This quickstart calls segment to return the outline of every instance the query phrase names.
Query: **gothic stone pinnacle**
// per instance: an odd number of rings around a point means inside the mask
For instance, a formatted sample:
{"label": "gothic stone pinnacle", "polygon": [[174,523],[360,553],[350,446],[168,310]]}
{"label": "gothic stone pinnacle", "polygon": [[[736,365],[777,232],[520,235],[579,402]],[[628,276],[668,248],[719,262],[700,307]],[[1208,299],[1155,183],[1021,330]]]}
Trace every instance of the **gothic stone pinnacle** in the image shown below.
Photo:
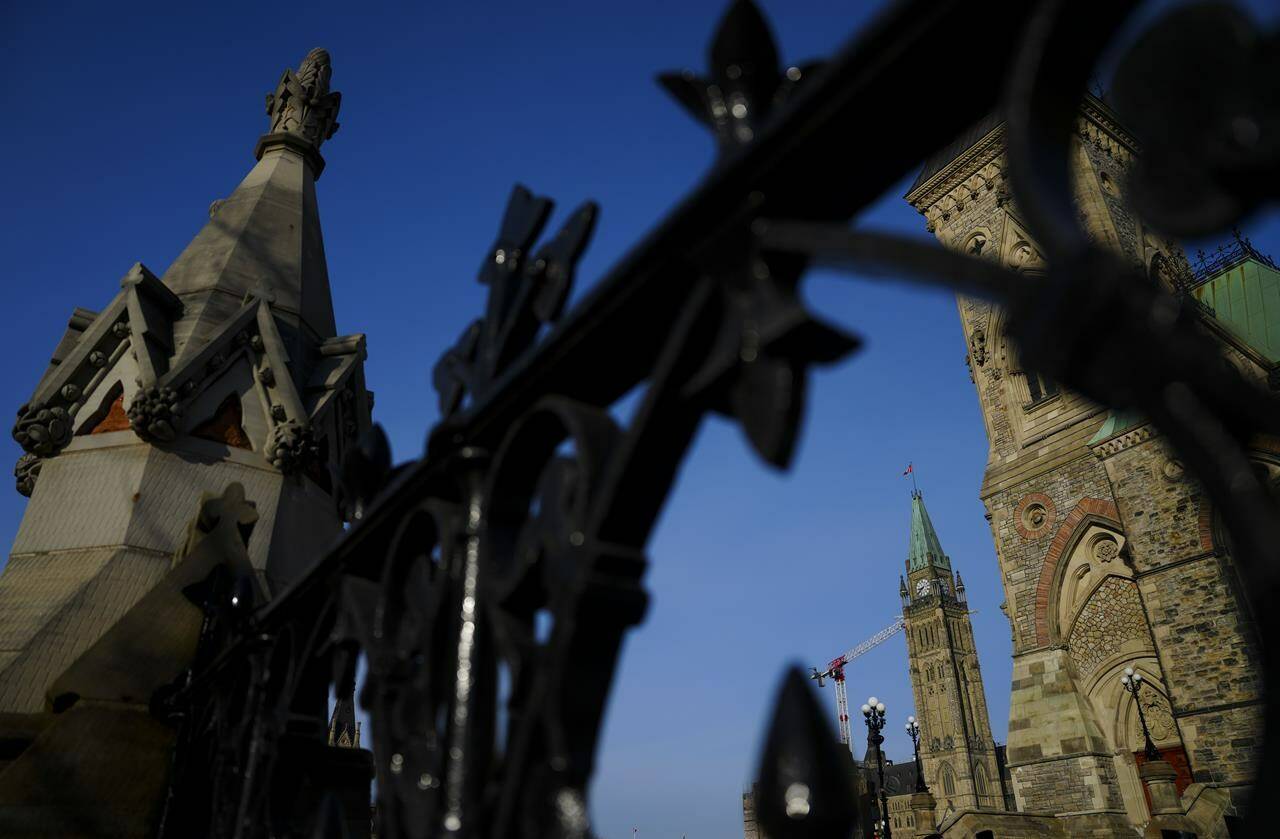
{"label": "gothic stone pinnacle", "polygon": [[339,129],[337,119],[342,95],[329,89],[332,72],[330,57],[326,49],[316,48],[311,50],[303,60],[297,71],[285,69],[275,91],[266,95],[266,109],[269,120],[269,132],[259,140],[256,155],[260,160],[266,148],[276,145],[286,144],[298,147],[307,157],[317,178],[324,165],[319,153],[319,147]]}

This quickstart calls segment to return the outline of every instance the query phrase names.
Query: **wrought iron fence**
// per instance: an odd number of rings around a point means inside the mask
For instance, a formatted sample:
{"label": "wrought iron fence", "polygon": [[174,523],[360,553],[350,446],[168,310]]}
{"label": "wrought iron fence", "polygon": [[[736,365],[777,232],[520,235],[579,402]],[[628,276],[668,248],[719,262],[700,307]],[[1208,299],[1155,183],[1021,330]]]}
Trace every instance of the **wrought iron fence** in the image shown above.
{"label": "wrought iron fence", "polygon": [[[336,485],[353,523],[345,538],[301,581],[259,608],[234,579],[211,578],[204,593],[208,618],[199,658],[189,674],[154,704],[183,725],[164,834],[251,837],[307,832],[338,836],[334,778],[308,770],[305,750],[324,737],[330,684],[349,690],[360,652],[369,664],[361,701],[370,714],[380,836],[590,836],[586,794],[621,639],[646,614],[646,542],[698,424],[711,411],[734,418],[761,459],[785,469],[795,446],[810,368],[853,354],[860,341],[807,312],[796,294],[804,270],[816,263],[872,269],[989,298],[1008,308],[1008,329],[1027,365],[1105,405],[1140,410],[1164,432],[1221,510],[1248,590],[1262,608],[1280,595],[1280,525],[1268,489],[1248,465],[1244,447],[1251,434],[1280,432],[1276,398],[1223,371],[1186,302],[1136,275],[1134,267],[1089,241],[1074,210],[1067,160],[1078,104],[1099,56],[1115,39],[1136,2],[1031,2],[980,15],[962,0],[901,1],[822,65],[782,68],[766,24],[750,1],[734,0],[711,44],[706,74],[669,73],[659,81],[715,135],[721,154],[706,179],[571,310],[563,311],[579,257],[590,239],[597,208],[586,203],[555,234],[542,238],[552,201],[516,186],[478,279],[488,286],[488,307],[434,367],[442,413],[421,458],[395,468],[380,432],[344,462]],[[1134,44],[1118,69],[1113,99],[1147,146],[1129,189],[1146,220],[1178,235],[1222,230],[1277,192],[1277,120],[1274,73],[1259,82],[1275,49],[1229,7],[1197,6],[1165,16]],[[933,152],[995,108],[1004,109],[1011,193],[1048,261],[1048,276],[1031,284],[988,261],[849,227],[847,223]],[[799,673],[782,689],[762,762],[758,816],[774,837],[846,835],[857,815],[834,738]],[[971,77],[1004,81],[954,94],[932,83],[931,58],[979,42],[965,57]],[[1231,58],[1213,79],[1180,72],[1180,52],[1210,37]],[[644,394],[629,424],[611,418],[608,407],[636,388]],[[1256,800],[1269,801],[1279,784],[1274,759],[1262,763]],[[1277,755],[1277,702],[1266,710],[1266,756]],[[1276,638],[1277,609],[1257,608],[1262,638]],[[1239,87],[1210,114],[1183,101],[1212,102],[1228,83]],[[784,799],[796,783],[807,791],[801,819]],[[1276,681],[1277,656],[1265,645],[1266,682]]]}

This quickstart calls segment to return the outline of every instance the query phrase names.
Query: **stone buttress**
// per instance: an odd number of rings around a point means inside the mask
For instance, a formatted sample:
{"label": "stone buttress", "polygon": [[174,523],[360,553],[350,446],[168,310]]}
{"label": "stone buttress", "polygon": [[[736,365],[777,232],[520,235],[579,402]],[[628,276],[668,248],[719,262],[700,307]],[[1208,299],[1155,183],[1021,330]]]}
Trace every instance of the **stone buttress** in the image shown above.
{"label": "stone buttress", "polygon": [[[1140,827],[1152,819],[1149,789],[1142,771],[1143,741],[1133,698],[1123,691],[1118,678],[1127,666],[1142,673],[1147,686],[1140,699],[1157,750],[1175,771],[1182,802],[1226,801],[1227,818],[1241,812],[1256,765],[1260,678],[1251,621],[1229,553],[1207,499],[1154,428],[1142,419],[1112,413],[1026,368],[1005,335],[1003,309],[984,301],[960,297],[958,305],[968,350],[966,360],[977,393],[990,446],[981,493],[999,560],[1013,642],[1013,676],[1007,752],[1017,804],[1021,811],[1054,818],[1079,835]],[[994,117],[983,121],[927,165],[906,196],[943,245],[1016,271],[1036,283],[1046,267],[1004,180],[1004,126]],[[1103,102],[1087,96],[1077,119],[1073,167],[1080,220],[1091,239],[1130,260],[1136,280],[1157,283],[1186,298],[1206,281],[1191,270],[1179,246],[1144,226],[1124,205],[1122,184],[1140,147]],[[1205,306],[1198,309],[1204,328],[1221,339],[1223,358],[1244,375],[1265,382],[1276,366],[1265,354],[1252,350]],[[1280,476],[1280,444],[1260,439],[1252,453],[1256,467]]]}

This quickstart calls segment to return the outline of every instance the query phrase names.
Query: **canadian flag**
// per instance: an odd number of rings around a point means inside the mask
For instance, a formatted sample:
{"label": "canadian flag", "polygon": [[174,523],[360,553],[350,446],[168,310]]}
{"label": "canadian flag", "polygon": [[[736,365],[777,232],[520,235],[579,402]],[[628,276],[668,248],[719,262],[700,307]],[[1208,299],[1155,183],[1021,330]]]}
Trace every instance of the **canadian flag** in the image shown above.
{"label": "canadian flag", "polygon": [[913,473],[914,470],[913,463],[909,463],[907,468],[901,475],[906,476]]}

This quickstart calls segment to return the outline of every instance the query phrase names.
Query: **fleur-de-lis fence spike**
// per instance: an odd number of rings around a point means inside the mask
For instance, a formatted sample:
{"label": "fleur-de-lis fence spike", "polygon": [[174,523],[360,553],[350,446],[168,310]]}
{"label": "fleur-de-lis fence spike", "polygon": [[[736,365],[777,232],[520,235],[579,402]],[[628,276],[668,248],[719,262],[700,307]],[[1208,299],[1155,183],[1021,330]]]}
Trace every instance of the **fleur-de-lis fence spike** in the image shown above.
{"label": "fleur-de-lis fence spike", "polygon": [[460,408],[467,393],[474,397],[485,392],[512,362],[532,346],[542,325],[553,323],[559,317],[570,292],[577,263],[589,242],[599,210],[595,202],[586,202],[572,214],[558,233],[531,257],[530,251],[553,209],[553,202],[517,184],[511,192],[497,238],[481,267],[478,280],[490,288],[485,317],[470,324],[452,349],[444,353],[436,365],[433,376],[442,415],[448,416]]}
{"label": "fleur-de-lis fence spike", "polygon": [[769,836],[779,839],[812,839],[851,836],[858,817],[857,803],[854,797],[853,767],[848,750],[842,748],[802,670],[792,665],[786,672],[778,691],[771,723],[762,753],[756,788],[757,815]]}
{"label": "fleur-de-lis fence spike", "polygon": [[751,143],[777,107],[788,99],[796,86],[820,67],[818,61],[780,69],[777,50],[767,22],[752,0],[735,0],[721,21],[709,51],[708,77],[701,77],[688,70],[661,74],[657,80],[694,118],[712,128],[723,152]]}

